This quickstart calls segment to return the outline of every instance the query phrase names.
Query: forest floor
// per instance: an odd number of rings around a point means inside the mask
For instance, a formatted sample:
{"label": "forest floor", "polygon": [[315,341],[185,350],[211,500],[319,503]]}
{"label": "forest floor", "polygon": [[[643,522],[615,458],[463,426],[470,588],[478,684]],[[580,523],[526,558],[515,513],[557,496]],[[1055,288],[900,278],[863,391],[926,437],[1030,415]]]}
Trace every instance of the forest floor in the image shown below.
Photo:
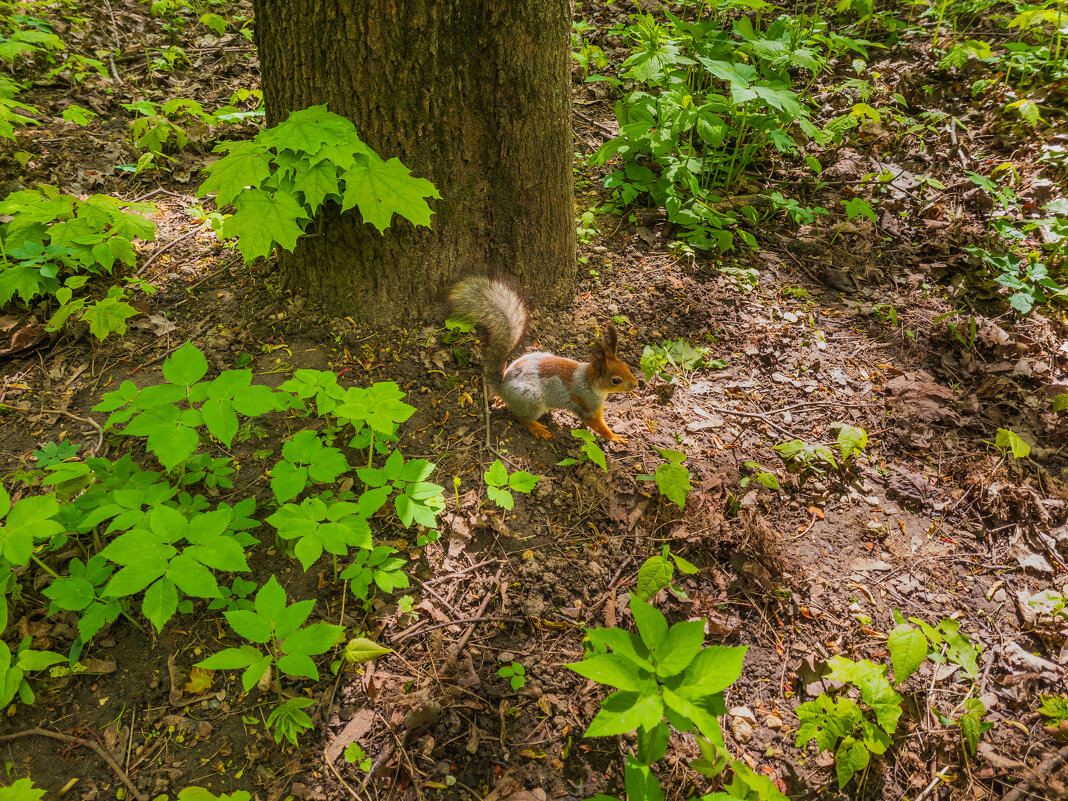
{"label": "forest floor", "polygon": [[[506,514],[486,503],[481,476],[499,455],[485,450],[477,345],[445,342],[441,325],[371,332],[291,296],[271,264],[249,267],[188,212],[210,140],[184,150],[171,170],[132,175],[116,165],[137,160],[124,137],[123,101],[183,94],[209,106],[259,82],[255,52],[242,38],[178,29],[192,62],[147,81],[146,68],[131,61],[123,86],[95,80],[73,87],[40,81],[21,96],[49,118],[0,149],[0,183],[6,191],[46,182],[72,193],[104,192],[157,204],[158,239],[140,249],[138,274],[160,287],[125,334],[98,342],[79,329],[51,339],[27,313],[10,307],[0,321],[0,468],[8,476],[48,442],[73,442],[80,457],[122,454],[129,444],[100,430],[106,416],[91,409],[123,380],[157,384],[162,363],[188,340],[199,346],[214,371],[250,364],[263,382],[276,387],[298,368],[335,369],[344,385],[396,380],[418,411],[401,429],[404,453],[433,461],[447,501],[439,540],[420,549],[399,525],[382,527],[380,539],[409,558],[414,585],[361,610],[322,561],[305,573],[262,531],[251,564],[257,585],[276,574],[291,598],[317,598],[316,616],[361,631],[394,651],[355,671],[301,684],[316,726],[294,747],[276,744],[264,722],[271,698],[220,670],[208,689],[191,678],[192,665],[231,641],[220,614],[198,607],[155,634],[117,620],[86,648],[87,675],[39,681],[35,705],[14,704],[0,724],[6,782],[28,775],[41,789],[84,800],[122,797],[121,772],[145,799],[195,785],[223,793],[245,789],[258,799],[459,798],[489,801],[622,795],[623,738],[582,739],[605,691],[564,666],[582,659],[584,628],[633,625],[627,605],[640,565],[667,545],[700,569],[673,581],[686,597],[662,591],[656,603],[671,620],[707,619],[707,643],[748,646],[742,676],[728,691],[724,731],[730,750],[792,797],[964,799],[998,797],[1025,782],[1027,798],[1068,798],[1068,767],[1047,762],[1064,745],[1044,730],[1037,708],[1042,694],[1064,693],[1068,664],[1064,622],[1039,615],[1027,601],[1042,590],[1068,592],[1068,430],[1047,399],[1068,390],[1068,344],[1062,319],[1042,308],[1021,320],[990,301],[954,329],[953,277],[965,268],[961,245],[983,239],[989,210],[965,176],[1012,155],[1025,204],[1051,189],[1035,156],[1054,132],[1023,137],[993,110],[969,104],[956,76],[936,76],[928,41],[905,38],[870,64],[885,82],[906,84],[917,74],[934,87],[920,101],[967,121],[967,134],[942,123],[905,138],[874,126],[855,142],[818,151],[824,183],[805,204],[839,207],[865,174],[888,167],[900,173],[898,203],[912,214],[800,229],[779,216],[762,222],[759,250],[708,261],[672,253],[670,227],[655,211],[636,220],[598,215],[581,248],[583,276],[573,306],[553,314],[536,309],[529,346],[581,359],[608,318],[620,318],[620,355],[636,372],[643,349],[679,339],[707,349],[705,368],[673,369],[610,403],[605,419],[628,443],[606,446],[607,472],[581,456],[564,412],[552,414],[552,440],[536,440],[499,409],[492,412],[494,442],[508,465],[544,478]],[[927,663],[901,687],[907,709],[892,749],[839,792],[830,756],[795,746],[797,705],[827,689],[824,664],[834,654],[886,663],[895,610],[933,625],[951,617],[979,653],[975,666]],[[584,159],[615,133],[610,102],[576,80],[577,214],[597,206],[607,194]],[[74,633],[39,594],[47,575],[23,574],[9,629],[41,650],[65,650]],[[239,490],[269,502],[264,473],[300,420],[279,415],[234,448]],[[113,13],[84,8],[83,49],[119,30],[151,48],[164,41],[159,21],[138,4],[114,2]],[[839,465],[787,466],[772,446],[794,439],[834,447],[838,423],[866,430],[864,452]],[[708,791],[715,785],[686,767],[698,754],[692,737],[677,735],[658,775],[670,799]],[[693,485],[682,511],[642,478],[663,462],[656,448],[685,451]],[[982,699],[988,723],[974,758],[966,754],[956,721],[968,696]],[[1032,444],[1030,457],[1017,459],[993,444],[998,428],[1010,429]],[[72,101],[101,113],[85,128],[58,121]],[[603,27],[627,9],[594,4],[582,12]],[[525,685],[515,690],[497,668],[517,662],[525,668]],[[32,731],[36,726],[93,742],[97,752]],[[341,758],[351,742],[362,746],[371,770]],[[784,165],[776,181],[805,191],[803,176]],[[947,189],[926,195],[918,176],[938,179]],[[457,364],[456,347],[472,349],[471,364]],[[760,472],[776,476],[777,490],[756,481]]]}

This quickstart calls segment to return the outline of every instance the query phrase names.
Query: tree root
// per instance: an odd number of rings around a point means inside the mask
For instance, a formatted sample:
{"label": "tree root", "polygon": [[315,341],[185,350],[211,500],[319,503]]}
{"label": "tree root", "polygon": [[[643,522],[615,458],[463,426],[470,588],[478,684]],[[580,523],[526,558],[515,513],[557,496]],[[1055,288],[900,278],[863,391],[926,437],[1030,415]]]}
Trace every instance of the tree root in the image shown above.
{"label": "tree root", "polygon": [[130,791],[136,801],[148,801],[148,796],[138,790],[120,766],[98,743],[70,735],[35,727],[27,730],[5,735],[0,735],[0,743],[28,736],[37,735],[76,745],[85,746],[94,751],[100,758],[106,762],[116,776]]}

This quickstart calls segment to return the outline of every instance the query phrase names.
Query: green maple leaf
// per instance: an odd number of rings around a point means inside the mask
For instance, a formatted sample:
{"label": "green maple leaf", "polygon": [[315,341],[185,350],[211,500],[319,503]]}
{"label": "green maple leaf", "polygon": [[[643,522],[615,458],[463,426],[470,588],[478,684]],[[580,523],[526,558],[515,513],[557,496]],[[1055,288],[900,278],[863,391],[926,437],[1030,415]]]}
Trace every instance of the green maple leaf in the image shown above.
{"label": "green maple leaf", "polygon": [[321,161],[311,166],[306,160],[296,164],[293,179],[295,184],[304,194],[306,204],[314,209],[319,207],[327,196],[340,194],[340,186],[336,166],[328,161]]}
{"label": "green maple leaf", "polygon": [[110,333],[115,332],[121,335],[126,334],[126,320],[138,314],[137,310],[128,303],[112,298],[105,298],[87,308],[83,313],[83,319],[89,324],[90,332],[101,341]]}
{"label": "green maple leaf", "polygon": [[366,148],[359,139],[354,126],[350,120],[328,111],[324,104],[293,112],[286,121],[261,135],[263,144],[275,147],[280,151],[284,149],[315,155],[323,145],[346,144],[355,149]]}
{"label": "green maple leaf", "polygon": [[17,264],[9,267],[0,272],[0,306],[7,304],[15,294],[19,294],[23,301],[28,302],[41,291],[40,273],[38,269]]}
{"label": "green maple leaf", "polygon": [[216,202],[220,206],[229,205],[238,194],[248,186],[259,187],[270,174],[270,156],[265,147],[254,142],[243,142],[231,148],[229,153],[204,170],[210,174],[196,192],[197,198],[211,192],[217,192]]}
{"label": "green maple leaf", "polygon": [[240,236],[238,247],[247,263],[254,261],[257,257],[269,255],[276,243],[291,252],[303,231],[297,221],[307,219],[306,211],[293,196],[282,192],[271,194],[259,189],[249,189],[234,200],[236,213],[224,221],[223,237]]}
{"label": "green maple leaf", "polygon": [[375,226],[381,234],[388,227],[395,212],[415,224],[429,227],[432,211],[426,201],[427,197],[441,198],[431,181],[412,176],[409,170],[396,158],[385,161],[376,158],[364,161],[344,174],[346,185],[342,207],[342,211],[358,206],[364,221]]}

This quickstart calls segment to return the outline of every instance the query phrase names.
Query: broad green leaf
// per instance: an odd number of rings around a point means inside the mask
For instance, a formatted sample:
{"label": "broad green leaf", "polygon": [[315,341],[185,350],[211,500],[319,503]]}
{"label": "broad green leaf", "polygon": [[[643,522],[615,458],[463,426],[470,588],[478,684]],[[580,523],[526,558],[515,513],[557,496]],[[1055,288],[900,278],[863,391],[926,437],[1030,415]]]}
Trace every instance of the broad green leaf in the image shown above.
{"label": "broad green leaf", "polygon": [[363,637],[351,639],[346,645],[343,656],[346,662],[354,664],[363,664],[387,653],[392,653],[392,649],[388,648]]}
{"label": "broad green leaf", "polygon": [[207,361],[202,352],[191,342],[187,342],[164,362],[162,370],[164,376],[171,384],[187,387],[200,381],[207,372],[208,366]]}
{"label": "broad green leaf", "polygon": [[229,447],[237,433],[239,426],[238,420],[233,408],[233,404],[229,400],[209,398],[200,408],[206,426],[211,434],[217,438],[220,442]]}
{"label": "broad green leaf", "polygon": [[282,644],[283,651],[292,654],[321,654],[329,649],[338,642],[338,638],[344,631],[344,627],[326,623],[316,623],[296,631],[285,638]]}
{"label": "broad green leaf", "polygon": [[640,569],[637,578],[634,592],[642,601],[647,601],[654,597],[659,591],[669,585],[673,577],[674,567],[671,560],[657,555],[646,560]]}
{"label": "broad green leaf", "polygon": [[103,340],[112,332],[122,335],[126,334],[126,320],[140,313],[134,307],[127,303],[110,297],[105,297],[94,303],[88,305],[82,313],[82,317],[89,325],[90,332],[99,340]]}
{"label": "broad green leaf", "polygon": [[541,478],[523,470],[518,470],[509,476],[508,480],[508,484],[510,488],[518,492],[527,493],[531,492]]}
{"label": "broad green leaf", "polygon": [[234,201],[235,213],[224,221],[222,232],[223,238],[240,237],[237,247],[248,264],[257,258],[269,256],[275,244],[291,252],[304,231],[298,222],[308,218],[304,209],[294,197],[281,192],[271,193],[258,189],[250,189],[242,193]]}
{"label": "broad green leaf", "polygon": [[235,197],[247,187],[258,188],[270,175],[270,156],[265,147],[254,142],[242,142],[234,144],[226,155],[204,169],[209,175],[196,191],[196,197],[202,197],[211,192],[217,192],[216,200],[219,207],[231,204]]}
{"label": "broad green leaf", "polygon": [[852,219],[858,217],[864,217],[870,220],[874,225],[877,221],[874,212],[871,206],[867,201],[860,197],[855,197],[845,203],[845,208],[847,219]]}
{"label": "broad green leaf", "polygon": [[225,649],[196,664],[197,667],[214,670],[246,668],[263,658],[263,654],[257,649],[250,645],[245,645],[238,648]]}
{"label": "broad green leaf", "polygon": [[606,655],[594,655],[580,662],[565,665],[581,676],[618,689],[639,692],[644,690],[648,684],[648,679],[642,679],[638,674],[638,666],[624,655],[620,654],[610,654]]}
{"label": "broad green leaf", "polygon": [[682,509],[691,488],[690,480],[691,476],[690,471],[683,465],[674,463],[660,464],[655,473],[655,478],[659,491]]}
{"label": "broad green leaf", "polygon": [[314,661],[307,655],[303,653],[290,653],[280,658],[277,663],[278,669],[287,675],[301,677],[316,680],[320,677]]}
{"label": "broad green leaf", "polygon": [[744,659],[748,646],[735,647],[721,646],[709,646],[701,649],[685,671],[682,682],[676,690],[680,695],[693,700],[723,691],[737,680],[742,671]]}
{"label": "broad green leaf", "polygon": [[382,233],[389,227],[394,213],[404,217],[416,225],[430,226],[431,210],[425,199],[441,197],[432,183],[426,179],[413,177],[408,169],[396,157],[385,161],[375,158],[360,161],[343,175],[345,182],[342,211],[358,207],[365,222],[373,225]]}
{"label": "broad green leaf", "polygon": [[660,647],[668,633],[668,626],[665,618],[659,610],[632,594],[630,600],[629,607],[634,617],[639,635],[644,643],[649,649],[654,651]]}
{"label": "broad green leaf", "polygon": [[497,459],[484,474],[485,482],[492,487],[503,487],[508,485],[508,476],[507,471],[500,459]]}
{"label": "broad green leaf", "polygon": [[995,443],[998,447],[1010,449],[1015,459],[1028,458],[1030,451],[1030,445],[1017,434],[1009,429],[999,428],[997,431]]}
{"label": "broad green leaf", "polygon": [[173,617],[177,610],[179,598],[174,582],[165,578],[157,581],[146,590],[142,606],[142,613],[153,625],[157,631],[161,631],[165,623]]}
{"label": "broad green leaf", "polygon": [[683,671],[693,660],[703,646],[705,620],[680,622],[670,627],[661,645],[655,649],[654,654],[658,676],[663,678],[675,675]]}
{"label": "broad green leaf", "polygon": [[652,729],[663,717],[663,703],[657,695],[643,696],[636,692],[620,691],[611,694],[605,698],[599,711],[591,723],[584,736],[589,737],[618,735],[633,731],[643,725]]}
{"label": "broad green leaf", "polygon": [[235,632],[251,642],[265,644],[270,642],[273,629],[271,619],[258,611],[240,610],[231,610],[224,613],[228,622]]}
{"label": "broad green leaf", "polygon": [[890,652],[896,684],[900,685],[905,681],[920,667],[927,655],[927,640],[922,631],[906,624],[895,626],[888,636],[888,645]]}

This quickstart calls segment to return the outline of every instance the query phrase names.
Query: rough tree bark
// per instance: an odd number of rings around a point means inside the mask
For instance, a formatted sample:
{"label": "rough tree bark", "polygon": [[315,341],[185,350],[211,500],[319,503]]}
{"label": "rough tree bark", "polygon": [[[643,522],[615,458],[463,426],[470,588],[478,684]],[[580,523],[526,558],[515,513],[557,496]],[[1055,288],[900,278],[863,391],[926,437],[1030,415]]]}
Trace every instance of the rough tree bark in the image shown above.
{"label": "rough tree bark", "polygon": [[571,297],[576,267],[568,58],[569,9],[567,0],[255,0],[256,28],[268,125],[284,120],[290,111],[322,103],[353,120],[362,139],[384,158],[397,156],[416,175],[433,180],[443,199],[430,201],[434,212],[430,231],[397,218],[384,236],[362,221],[358,211],[327,213],[322,236],[304,236],[293,254],[281,254],[282,269],[294,291],[372,325],[405,324],[431,314],[447,285],[466,273],[512,274],[539,304],[558,305]]}

